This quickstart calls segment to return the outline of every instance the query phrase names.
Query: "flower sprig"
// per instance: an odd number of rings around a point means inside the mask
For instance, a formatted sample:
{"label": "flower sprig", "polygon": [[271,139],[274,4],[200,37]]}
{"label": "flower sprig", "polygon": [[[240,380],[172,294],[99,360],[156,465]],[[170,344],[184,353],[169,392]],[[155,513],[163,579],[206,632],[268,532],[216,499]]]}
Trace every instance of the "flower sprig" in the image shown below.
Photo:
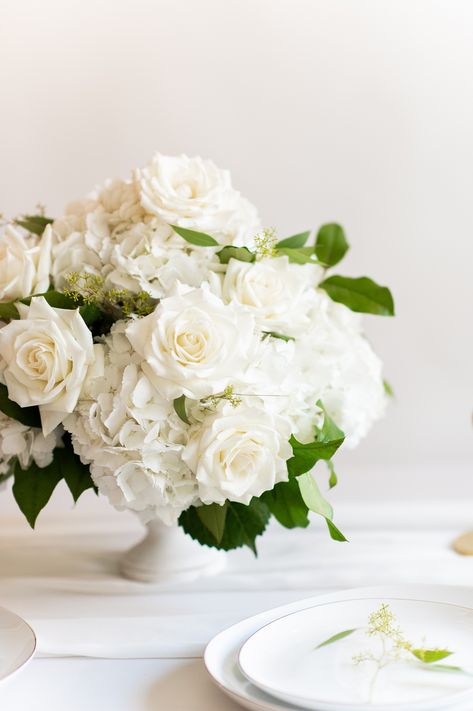
{"label": "flower sprig", "polygon": [[134,293],[124,289],[106,288],[104,280],[101,276],[90,273],[71,272],[66,278],[67,286],[63,289],[63,293],[75,301],[97,306],[106,312],[110,312],[118,317],[128,317],[134,314],[138,316],[146,316],[154,310],[157,300],[151,298],[147,292]]}

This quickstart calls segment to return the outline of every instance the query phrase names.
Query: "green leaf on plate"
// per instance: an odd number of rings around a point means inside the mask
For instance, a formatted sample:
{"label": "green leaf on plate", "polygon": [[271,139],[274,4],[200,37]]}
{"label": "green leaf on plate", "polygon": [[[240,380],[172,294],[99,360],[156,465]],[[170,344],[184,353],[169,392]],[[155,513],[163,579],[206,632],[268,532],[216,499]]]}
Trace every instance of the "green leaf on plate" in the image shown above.
{"label": "green leaf on plate", "polygon": [[334,635],[326,640],[315,647],[316,650],[329,645],[340,640],[345,638],[357,631],[357,627],[352,629],[345,630]]}
{"label": "green leaf on plate", "polygon": [[37,406],[27,407],[23,408],[15,402],[9,399],[7,386],[3,384],[0,384],[0,411],[6,415],[26,426],[31,427],[41,427],[41,420],[39,410]]}
{"label": "green leaf on plate", "polygon": [[296,479],[290,479],[289,481],[279,483],[271,490],[267,491],[261,496],[261,500],[268,506],[270,512],[277,520],[282,525],[287,528],[301,527],[305,528],[309,525],[308,508],[304,502],[299,486]]}
{"label": "green leaf on plate", "polygon": [[349,246],[343,228],[339,225],[335,223],[330,223],[322,226],[319,230],[316,238],[315,249],[315,253],[320,262],[329,267],[333,266],[340,262],[348,250]]}
{"label": "green leaf on plate", "polygon": [[299,248],[304,247],[307,241],[310,236],[310,230],[304,232],[293,235],[280,241],[275,245],[276,249],[285,248]]}
{"label": "green leaf on plate", "polygon": [[418,659],[423,662],[427,664],[431,664],[438,661],[442,660],[452,655],[451,651],[444,649],[426,649],[418,648],[416,649],[410,649],[411,653]]}
{"label": "green leaf on plate", "polygon": [[315,480],[310,472],[307,472],[297,477],[297,481],[299,485],[302,497],[309,510],[320,515],[325,519],[331,538],[338,541],[344,542],[348,541],[345,537],[333,522],[333,509],[329,502],[323,497]]}
{"label": "green leaf on plate", "polygon": [[335,275],[323,281],[319,285],[320,288],[324,289],[333,301],[343,304],[355,312],[359,312],[385,316],[394,316],[394,303],[391,293],[388,288],[377,284],[367,277],[353,278]]}
{"label": "green leaf on plate", "polygon": [[224,550],[229,550],[246,545],[257,555],[255,538],[263,533],[270,518],[269,508],[257,498],[253,498],[248,505],[227,501],[226,505],[225,526],[220,542],[215,529],[212,533],[202,521],[203,512],[198,510],[205,507],[196,507],[192,506],[182,513],[179,519],[179,524],[186,533],[203,545],[214,547]]}
{"label": "green leaf on plate", "polygon": [[173,406],[176,413],[183,422],[189,425],[191,424],[188,418],[186,408],[186,395],[182,395],[173,401]]}
{"label": "green leaf on plate", "polygon": [[175,225],[170,225],[174,231],[178,234],[185,240],[189,243],[198,246],[208,247],[211,246],[219,246],[218,242],[214,238],[209,235],[205,233],[185,228],[180,227]]}
{"label": "green leaf on plate", "polygon": [[222,264],[228,264],[231,259],[235,259],[239,261],[246,262],[254,262],[257,256],[246,247],[238,247],[229,245],[225,247],[217,253],[218,258]]}
{"label": "green leaf on plate", "polygon": [[24,215],[20,218],[14,221],[14,223],[22,227],[33,234],[42,235],[47,225],[52,223],[54,221],[52,218],[46,217],[42,215]]}

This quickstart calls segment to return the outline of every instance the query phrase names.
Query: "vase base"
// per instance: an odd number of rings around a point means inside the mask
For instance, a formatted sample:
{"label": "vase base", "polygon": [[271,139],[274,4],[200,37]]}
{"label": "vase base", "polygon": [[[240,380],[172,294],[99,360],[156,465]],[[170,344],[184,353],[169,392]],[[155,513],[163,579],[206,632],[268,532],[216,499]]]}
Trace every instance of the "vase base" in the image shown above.
{"label": "vase base", "polygon": [[152,523],[147,526],[148,530],[145,538],[128,551],[122,558],[120,562],[120,572],[123,577],[135,581],[146,583],[183,583],[190,582],[199,578],[219,574],[226,565],[226,552],[216,549],[202,546],[185,534],[178,528],[168,528],[156,523]]}

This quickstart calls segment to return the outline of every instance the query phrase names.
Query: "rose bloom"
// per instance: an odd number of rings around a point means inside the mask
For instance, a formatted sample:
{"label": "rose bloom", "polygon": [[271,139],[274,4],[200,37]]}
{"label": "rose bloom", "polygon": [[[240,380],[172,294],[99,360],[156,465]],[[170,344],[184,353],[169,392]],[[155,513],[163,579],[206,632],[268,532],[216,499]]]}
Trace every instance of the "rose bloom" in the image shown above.
{"label": "rose bloom", "polygon": [[269,331],[278,331],[286,335],[295,335],[309,324],[307,313],[311,306],[314,289],[323,271],[316,265],[302,265],[289,263],[288,257],[268,258],[252,263],[230,259],[222,286],[222,297],[225,302],[238,304],[252,313],[261,329]]}
{"label": "rose bloom", "polygon": [[94,348],[90,331],[78,311],[52,308],[43,297],[35,297],[29,306],[17,304],[21,319],[12,321],[0,330],[0,355],[2,359],[3,378],[7,386],[9,398],[23,407],[38,405],[41,416],[43,433],[46,437],[63,419],[66,413],[71,413],[76,404],[89,367],[94,362]]}
{"label": "rose bloom", "polygon": [[[229,171],[220,169],[211,160],[204,160],[200,157],[190,158],[184,155],[174,157],[162,155],[158,153],[147,167],[137,171],[136,175],[141,191],[141,203],[147,212],[159,216],[169,224],[176,224],[183,227],[215,233],[223,233],[237,210],[240,194],[233,188]],[[233,231],[237,231],[234,225]]]}
{"label": "rose bloom", "polygon": [[195,474],[198,484],[199,497],[204,504],[218,503],[222,504],[227,500],[238,502],[247,505],[254,496],[259,497],[264,491],[273,489],[278,482],[287,481],[288,477],[286,462],[292,455],[292,449],[288,442],[291,432],[290,424],[286,419],[269,413],[259,406],[252,407],[243,405],[235,409],[232,405],[226,404],[221,411],[209,417],[200,425],[191,430],[189,441],[182,455],[183,459]]}
{"label": "rose bloom", "polygon": [[52,233],[49,224],[41,237],[34,235],[23,236],[17,229],[8,224],[0,240],[0,301],[11,301],[29,296],[33,294],[47,291],[49,284],[49,278],[51,245]]}
{"label": "rose bloom", "polygon": [[232,305],[226,305],[206,288],[202,287],[181,295],[173,296],[161,300],[153,313],[146,317],[135,321],[126,329],[127,336],[135,350],[144,358],[143,369],[166,398],[177,398],[183,394],[190,398],[197,399],[220,392],[232,381],[242,377],[250,362],[258,342],[252,317]]}

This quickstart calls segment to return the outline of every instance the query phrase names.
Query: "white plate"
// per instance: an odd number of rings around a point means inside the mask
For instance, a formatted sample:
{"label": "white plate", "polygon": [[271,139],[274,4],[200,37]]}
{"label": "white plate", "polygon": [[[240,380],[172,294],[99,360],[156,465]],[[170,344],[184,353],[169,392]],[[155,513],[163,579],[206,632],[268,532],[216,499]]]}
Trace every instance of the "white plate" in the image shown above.
{"label": "white plate", "polygon": [[[414,665],[401,661],[387,665],[375,680],[377,667],[373,661],[355,664],[352,657],[365,652],[379,656],[382,650],[380,639],[366,635],[369,616],[384,604],[388,605],[405,637],[418,648],[446,648],[454,652],[445,663],[473,672],[473,609],[457,605],[427,601],[383,597],[355,599],[321,604],[285,616],[264,626],[249,638],[240,650],[239,661],[241,670],[252,683],[277,698],[312,711],[386,711],[394,706],[400,711],[429,711],[447,708],[469,701],[473,709],[473,675],[453,672],[434,672],[421,667],[410,654]],[[358,630],[335,643],[317,648],[322,643],[340,632],[354,629]],[[376,682],[371,690],[372,680]]]}
{"label": "white plate", "polygon": [[7,609],[0,607],[0,683],[4,681],[24,666],[33,656],[36,646],[36,638],[34,633],[30,626],[20,617]]}
{"label": "white plate", "polygon": [[[241,647],[248,638],[263,626],[285,615],[323,603],[356,598],[383,597],[390,598],[397,597],[409,599],[427,599],[461,605],[473,608],[473,589],[465,587],[420,585],[393,586],[372,587],[338,592],[314,597],[267,611],[236,624],[215,636],[206,647],[205,654],[205,665],[211,677],[218,687],[233,700],[251,711],[294,711],[296,707],[276,699],[270,696],[249,682],[239,670],[238,657]],[[467,702],[463,707],[459,706],[454,711],[472,711],[471,703]],[[441,711],[449,711],[445,708]]]}

